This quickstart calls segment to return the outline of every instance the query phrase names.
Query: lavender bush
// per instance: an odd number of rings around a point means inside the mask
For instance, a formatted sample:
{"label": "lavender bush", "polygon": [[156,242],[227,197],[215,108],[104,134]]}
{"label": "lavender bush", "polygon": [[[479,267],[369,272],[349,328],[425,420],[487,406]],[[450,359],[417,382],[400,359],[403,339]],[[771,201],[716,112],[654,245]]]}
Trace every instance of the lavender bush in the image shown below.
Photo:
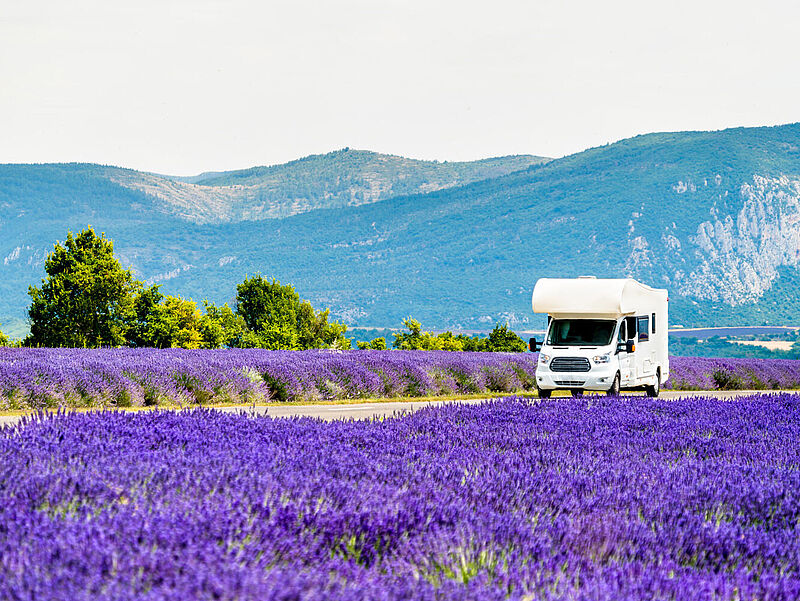
{"label": "lavender bush", "polygon": [[350,599],[675,600],[794,600],[800,598],[800,403],[796,395],[783,394],[726,401],[701,397],[667,401],[630,397],[556,398],[541,402],[512,398],[475,405],[451,405],[379,421],[322,422],[306,418],[286,420],[232,415],[206,409],[179,412],[122,413],[118,412],[63,413],[26,419],[19,427],[0,429],[0,598],[49,600]]}
{"label": "lavender bush", "polygon": [[[165,349],[20,349],[0,348],[0,410],[56,407],[153,405],[166,404],[243,403],[277,401],[307,401],[341,399],[522,391],[535,389],[536,354],[422,351],[267,351],[256,349],[201,350]],[[725,388],[767,389],[800,387],[800,361],[756,359],[711,359],[672,357],[668,388],[698,390]]]}

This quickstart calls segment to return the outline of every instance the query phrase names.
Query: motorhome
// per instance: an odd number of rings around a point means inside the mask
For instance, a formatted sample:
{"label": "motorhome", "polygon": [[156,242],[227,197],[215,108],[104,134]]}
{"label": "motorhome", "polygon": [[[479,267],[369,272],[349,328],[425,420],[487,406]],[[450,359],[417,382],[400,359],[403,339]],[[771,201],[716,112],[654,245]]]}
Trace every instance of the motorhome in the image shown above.
{"label": "motorhome", "polygon": [[648,396],[658,396],[661,386],[669,376],[668,339],[668,297],[666,289],[655,289],[631,279],[601,279],[589,276],[570,279],[541,278],[536,282],[532,297],[533,312],[548,314],[548,324],[544,339],[539,343],[534,337],[530,341],[530,350],[539,352],[536,374],[536,383],[540,397],[548,398],[553,390],[568,389],[577,397],[587,390],[604,391],[614,396],[622,390],[644,390]]}

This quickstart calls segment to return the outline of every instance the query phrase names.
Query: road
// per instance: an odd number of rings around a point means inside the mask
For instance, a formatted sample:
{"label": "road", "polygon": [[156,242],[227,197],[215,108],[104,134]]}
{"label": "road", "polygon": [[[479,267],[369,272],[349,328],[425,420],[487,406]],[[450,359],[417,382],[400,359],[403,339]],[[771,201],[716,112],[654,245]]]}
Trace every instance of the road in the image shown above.
{"label": "road", "polygon": [[[384,417],[403,412],[412,412],[425,407],[434,406],[455,402],[471,404],[483,402],[480,398],[471,400],[449,401],[401,402],[381,402],[357,404],[325,405],[282,405],[278,404],[257,406],[254,411],[259,415],[268,415],[272,417],[313,417],[327,420],[344,419],[364,419],[376,417]],[[777,393],[782,391],[661,391],[661,399],[674,399],[693,396],[707,396],[715,398],[730,398],[761,393]],[[0,416],[0,425],[13,425],[22,418],[17,415],[10,416]],[[227,413],[251,413],[253,409],[247,409],[240,407],[223,407],[217,409]],[[800,394],[800,391],[788,391],[794,394]]]}

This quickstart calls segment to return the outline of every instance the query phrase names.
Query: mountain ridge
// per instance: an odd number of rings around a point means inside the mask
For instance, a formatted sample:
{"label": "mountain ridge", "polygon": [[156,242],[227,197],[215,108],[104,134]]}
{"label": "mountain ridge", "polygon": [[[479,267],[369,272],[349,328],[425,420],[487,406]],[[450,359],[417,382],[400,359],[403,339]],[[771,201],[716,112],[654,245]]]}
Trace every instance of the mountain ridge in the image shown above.
{"label": "mountain ridge", "polygon": [[[0,227],[13,234],[13,244],[0,242],[0,266],[5,305],[0,300],[0,321],[20,313],[27,284],[38,283],[44,254],[54,240],[90,223],[116,240],[118,255],[145,280],[163,282],[165,292],[221,302],[232,300],[237,282],[257,272],[294,284],[300,294],[352,325],[391,326],[410,314],[432,328],[486,329],[501,320],[520,328],[536,327],[536,318],[530,313],[530,292],[537,277],[593,274],[602,277],[630,276],[671,291],[671,322],[687,325],[730,325],[800,321],[800,124],[759,128],[740,128],[710,132],[673,132],[646,134],[493,177],[425,193],[390,196],[378,202],[320,208],[278,218],[215,222],[190,221],[164,209],[158,197],[137,190],[73,175],[74,185],[61,185],[50,204],[69,217],[27,220],[40,226],[35,236],[7,226],[16,220],[4,208],[3,171],[0,167]],[[74,196],[76,210],[63,209],[65,198]],[[10,290],[13,279],[23,294]]]}
{"label": "mountain ridge", "polygon": [[114,174],[113,181],[123,186],[142,191],[171,205],[177,216],[198,223],[216,223],[281,218],[312,210],[365,204],[382,201],[393,196],[433,191],[502,175],[549,159],[527,155],[513,155],[468,162],[450,162],[424,161],[366,151],[344,149],[320,155],[311,155],[282,164],[215,173],[209,172],[187,179],[125,171]]}
{"label": "mountain ridge", "polygon": [[42,178],[44,172],[73,171],[85,177],[93,177],[147,195],[154,209],[197,223],[216,223],[281,218],[316,209],[378,202],[397,195],[436,190],[493,177],[551,159],[529,155],[512,155],[467,162],[426,161],[366,151],[344,149],[318,155],[310,155],[287,163],[223,172],[213,172],[187,177],[162,175],[115,166],[90,163],[52,163],[0,164],[7,178],[10,171],[27,172],[17,174],[17,186],[25,177]]}

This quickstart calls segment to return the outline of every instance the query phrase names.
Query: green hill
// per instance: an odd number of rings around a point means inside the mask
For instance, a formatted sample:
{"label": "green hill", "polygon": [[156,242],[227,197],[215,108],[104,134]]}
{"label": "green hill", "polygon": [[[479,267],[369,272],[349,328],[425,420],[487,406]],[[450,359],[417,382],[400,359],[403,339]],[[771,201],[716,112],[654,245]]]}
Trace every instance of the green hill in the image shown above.
{"label": "green hill", "polygon": [[[489,328],[497,321],[509,321],[516,329],[539,324],[530,313],[530,293],[537,278],[547,276],[630,276],[671,291],[671,322],[687,326],[750,323],[796,323],[800,318],[800,275],[800,124],[775,127],[644,135],[488,179],[423,194],[398,195],[360,206],[329,206],[278,219],[263,219],[263,215],[221,218],[205,207],[198,215],[184,214],[155,194],[76,172],[60,184],[34,185],[35,172],[30,170],[14,193],[4,188],[3,170],[18,166],[0,167],[0,233],[11,232],[13,240],[0,242],[2,285],[0,322],[23,315],[26,285],[41,278],[41,260],[54,239],[89,222],[115,239],[118,254],[144,278],[164,283],[165,291],[218,301],[230,300],[245,274],[259,272],[294,284],[300,294],[351,324],[391,327],[410,314],[429,327]],[[211,175],[199,181],[218,191],[255,181],[257,170]],[[58,196],[46,213],[47,194]]]}
{"label": "green hill", "polygon": [[468,162],[425,161],[348,148],[322,155],[312,155],[280,165],[254,167],[249,169],[201,175],[195,182],[207,186],[255,185],[280,189],[287,196],[299,196],[310,191],[314,196],[334,191],[354,199],[366,198],[384,188],[393,195],[426,192],[499,176],[550,160],[545,158],[528,155],[497,157]]}
{"label": "green hill", "polygon": [[[24,319],[28,286],[41,280],[44,258],[56,240],[64,238],[68,229],[77,231],[91,224],[117,241],[116,251],[125,264],[132,266],[141,277],[164,282],[207,261],[202,249],[194,248],[197,224],[215,224],[283,217],[317,209],[377,202],[397,195],[440,189],[512,172],[548,160],[540,157],[513,156],[458,163],[415,160],[348,149],[321,155],[315,155],[286,164],[239,171],[203,174],[190,178],[177,178],[94,164],[0,164],[0,327],[19,335],[25,330]],[[225,264],[227,254],[216,259]]]}
{"label": "green hill", "polygon": [[500,157],[468,162],[423,161],[359,150],[345,149],[321,155],[313,155],[281,165],[258,167],[237,171],[204,174],[188,178],[160,176],[123,170],[109,176],[112,181],[128,188],[145,192],[162,200],[167,210],[184,219],[197,223],[222,223],[286,217],[318,209],[363,205],[397,196],[429,192],[499,176],[550,160],[527,155]]}

